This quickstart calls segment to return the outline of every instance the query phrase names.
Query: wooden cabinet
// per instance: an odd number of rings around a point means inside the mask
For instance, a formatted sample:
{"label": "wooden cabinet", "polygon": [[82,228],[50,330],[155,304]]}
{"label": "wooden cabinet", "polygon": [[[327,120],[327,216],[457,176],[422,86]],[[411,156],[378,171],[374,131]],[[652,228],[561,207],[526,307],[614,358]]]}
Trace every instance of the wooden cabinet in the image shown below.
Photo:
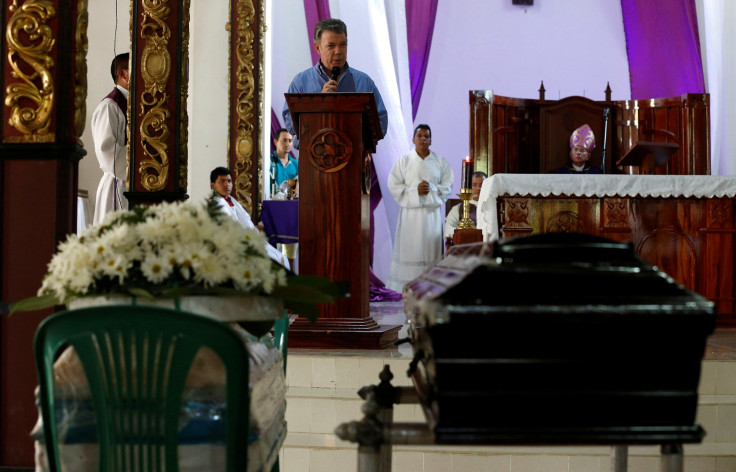
{"label": "wooden cabinet", "polygon": [[[488,90],[469,91],[470,156],[476,161],[476,170],[483,171],[491,175],[497,173],[546,173],[566,163],[569,137],[576,128],[587,122],[596,135],[596,146],[591,155],[590,162],[602,168],[603,139],[606,135],[606,173],[640,173],[636,167],[616,167],[614,163],[622,157],[639,141],[677,143],[680,149],[674,153],[665,165],[656,169],[656,174],[671,175],[710,175],[710,131],[708,94],[686,94],[678,97],[617,101],[610,100],[610,89],[606,90],[606,100],[597,101],[584,97],[574,96],[556,100],[545,100],[543,87],[538,100],[499,96]],[[603,116],[606,108],[609,112],[608,122]]]}

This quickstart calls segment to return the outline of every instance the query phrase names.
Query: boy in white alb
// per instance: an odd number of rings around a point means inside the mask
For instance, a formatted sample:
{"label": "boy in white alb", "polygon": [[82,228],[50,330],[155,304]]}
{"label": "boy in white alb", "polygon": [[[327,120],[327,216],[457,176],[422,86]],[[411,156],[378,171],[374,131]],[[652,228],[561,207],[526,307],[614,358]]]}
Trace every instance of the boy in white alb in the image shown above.
{"label": "boy in white alb", "polygon": [[[245,229],[259,229],[254,224],[249,214],[237,200],[230,195],[233,187],[232,176],[230,169],[222,167],[217,167],[210,174],[211,187],[218,195],[212,197],[218,204],[221,211],[240,223]],[[285,256],[267,242],[265,246],[268,256],[272,259],[290,270],[289,263]]]}

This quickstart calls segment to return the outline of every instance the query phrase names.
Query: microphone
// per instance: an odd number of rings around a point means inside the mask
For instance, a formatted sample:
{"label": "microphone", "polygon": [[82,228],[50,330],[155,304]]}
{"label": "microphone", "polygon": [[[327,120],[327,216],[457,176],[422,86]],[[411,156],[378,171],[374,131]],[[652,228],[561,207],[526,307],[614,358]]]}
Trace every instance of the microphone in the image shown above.
{"label": "microphone", "polygon": [[337,81],[338,78],[340,73],[340,68],[336,66],[335,66],[331,68],[331,80]]}

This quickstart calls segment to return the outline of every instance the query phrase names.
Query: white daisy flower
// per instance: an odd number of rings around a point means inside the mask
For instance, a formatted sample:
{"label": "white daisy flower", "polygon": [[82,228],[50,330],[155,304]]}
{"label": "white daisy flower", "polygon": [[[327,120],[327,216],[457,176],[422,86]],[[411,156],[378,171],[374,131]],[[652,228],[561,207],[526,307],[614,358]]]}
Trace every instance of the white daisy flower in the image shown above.
{"label": "white daisy flower", "polygon": [[152,255],[144,259],[141,263],[141,271],[148,281],[155,284],[159,284],[166,280],[170,276],[173,271],[173,267],[171,263],[170,265],[169,258],[164,254],[156,256]]}

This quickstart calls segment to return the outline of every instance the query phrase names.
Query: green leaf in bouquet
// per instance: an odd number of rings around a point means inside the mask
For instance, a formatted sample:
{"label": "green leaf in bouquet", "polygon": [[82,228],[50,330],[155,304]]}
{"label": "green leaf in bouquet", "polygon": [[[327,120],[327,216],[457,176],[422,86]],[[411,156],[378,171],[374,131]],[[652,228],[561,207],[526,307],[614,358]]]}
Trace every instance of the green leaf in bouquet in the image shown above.
{"label": "green leaf in bouquet", "polygon": [[222,287],[218,286],[214,287],[204,287],[196,285],[197,286],[179,286],[163,291],[161,295],[165,297],[178,297],[196,295],[209,295],[232,296],[244,296],[243,292],[231,287]]}
{"label": "green leaf in bouquet", "polygon": [[320,314],[318,306],[316,304],[304,303],[297,301],[290,300],[292,301],[285,300],[285,307],[292,312],[308,319],[311,323],[315,323],[319,317]]}
{"label": "green leaf in bouquet", "polygon": [[149,291],[142,288],[136,287],[132,287],[127,290],[130,295],[151,299],[155,299],[156,297],[154,294]]}
{"label": "green leaf in bouquet", "polygon": [[59,302],[55,295],[47,294],[48,295],[30,297],[19,301],[12,304],[9,311],[10,315],[17,312],[39,310],[49,308],[59,304]]}
{"label": "green leaf in bouquet", "polygon": [[299,286],[310,288],[331,296],[334,298],[341,298],[345,296],[345,293],[341,290],[339,286],[327,278],[326,277],[311,275],[294,275],[287,277],[287,283],[290,287]]}
{"label": "green leaf in bouquet", "polygon": [[286,302],[291,302],[291,301],[311,304],[322,303],[329,304],[334,303],[335,297],[328,293],[308,286],[294,285],[290,285],[284,286],[275,287],[271,295],[281,298]]}

